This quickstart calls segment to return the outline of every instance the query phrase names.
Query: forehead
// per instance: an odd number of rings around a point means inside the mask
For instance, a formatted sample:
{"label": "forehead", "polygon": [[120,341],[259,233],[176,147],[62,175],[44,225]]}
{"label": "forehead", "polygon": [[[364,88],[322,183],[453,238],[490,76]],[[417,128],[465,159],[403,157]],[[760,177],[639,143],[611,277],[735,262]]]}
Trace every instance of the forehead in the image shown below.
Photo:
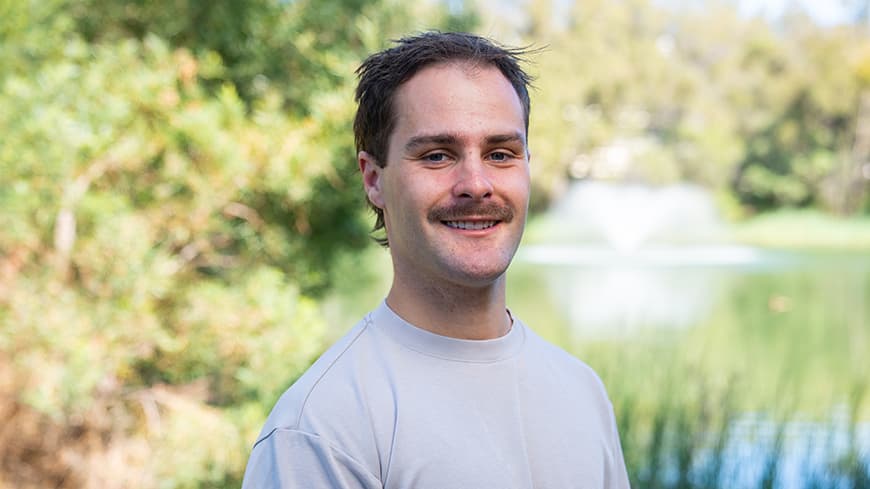
{"label": "forehead", "polygon": [[393,107],[395,120],[393,136],[402,136],[408,133],[449,131],[456,132],[491,130],[525,133],[522,104],[513,86],[497,67],[490,65],[478,65],[466,62],[448,62],[428,66],[422,69],[400,86],[396,93]]}

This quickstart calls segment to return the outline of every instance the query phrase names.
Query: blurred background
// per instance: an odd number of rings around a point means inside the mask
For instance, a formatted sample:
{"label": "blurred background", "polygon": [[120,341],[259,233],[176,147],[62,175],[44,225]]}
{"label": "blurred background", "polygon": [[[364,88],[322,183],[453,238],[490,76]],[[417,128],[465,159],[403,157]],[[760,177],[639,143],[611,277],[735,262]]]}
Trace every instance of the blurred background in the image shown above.
{"label": "blurred background", "polygon": [[536,75],[530,135],[533,179],[533,211],[523,245],[509,273],[509,305],[533,329],[586,361],[601,374],[614,402],[633,488],[870,488],[870,62],[870,1],[862,0],[466,0],[274,0],[226,1],[0,0],[0,488],[238,488],[251,445],[274,401],[319,354],[383,297],[391,280],[388,255],[367,238],[371,223],[357,174],[352,136],[354,70],[364,57],[403,35],[429,29],[473,31],[515,46],[539,47],[528,68]]}

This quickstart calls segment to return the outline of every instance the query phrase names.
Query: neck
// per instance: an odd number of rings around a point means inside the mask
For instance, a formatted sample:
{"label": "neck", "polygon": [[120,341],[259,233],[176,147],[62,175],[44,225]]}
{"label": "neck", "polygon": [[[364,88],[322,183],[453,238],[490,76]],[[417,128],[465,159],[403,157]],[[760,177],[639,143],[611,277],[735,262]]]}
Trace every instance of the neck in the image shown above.
{"label": "neck", "polygon": [[439,335],[463,339],[482,340],[501,337],[509,331],[511,323],[505,304],[505,278],[504,274],[492,283],[477,287],[473,287],[450,284],[434,286],[417,281],[407,282],[395,276],[386,302],[394,312],[411,324]]}

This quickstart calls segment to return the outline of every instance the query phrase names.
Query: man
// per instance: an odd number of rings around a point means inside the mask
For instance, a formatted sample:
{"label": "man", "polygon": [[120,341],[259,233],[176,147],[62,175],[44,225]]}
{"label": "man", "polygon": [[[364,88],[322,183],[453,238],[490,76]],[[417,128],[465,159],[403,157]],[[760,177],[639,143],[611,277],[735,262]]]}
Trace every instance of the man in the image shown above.
{"label": "man", "polygon": [[542,340],[506,310],[505,273],[523,233],[530,191],[527,133],[529,113],[528,77],[519,66],[521,51],[505,49],[477,36],[452,33],[428,33],[400,40],[396,46],[368,58],[359,69],[360,80],[356,95],[359,105],[354,128],[364,188],[377,216],[376,230],[384,228],[395,274],[387,299],[325,353],[279,400],[255,444],[245,475],[244,487],[454,489],[503,488],[628,488],[628,483],[611,405],[597,376],[586,365]]}

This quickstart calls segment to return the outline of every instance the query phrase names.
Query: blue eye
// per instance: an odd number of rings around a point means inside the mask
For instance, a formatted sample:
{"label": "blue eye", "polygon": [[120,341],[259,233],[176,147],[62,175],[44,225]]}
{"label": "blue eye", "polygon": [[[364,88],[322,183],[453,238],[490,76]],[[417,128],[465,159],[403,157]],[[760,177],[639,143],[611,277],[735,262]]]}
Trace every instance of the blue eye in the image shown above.
{"label": "blue eye", "polygon": [[490,154],[490,159],[494,160],[495,161],[505,161],[509,159],[510,155],[506,153],[502,152],[495,152]]}
{"label": "blue eye", "polygon": [[424,157],[425,160],[431,162],[442,162],[446,159],[446,155],[443,153],[432,153],[425,156]]}

